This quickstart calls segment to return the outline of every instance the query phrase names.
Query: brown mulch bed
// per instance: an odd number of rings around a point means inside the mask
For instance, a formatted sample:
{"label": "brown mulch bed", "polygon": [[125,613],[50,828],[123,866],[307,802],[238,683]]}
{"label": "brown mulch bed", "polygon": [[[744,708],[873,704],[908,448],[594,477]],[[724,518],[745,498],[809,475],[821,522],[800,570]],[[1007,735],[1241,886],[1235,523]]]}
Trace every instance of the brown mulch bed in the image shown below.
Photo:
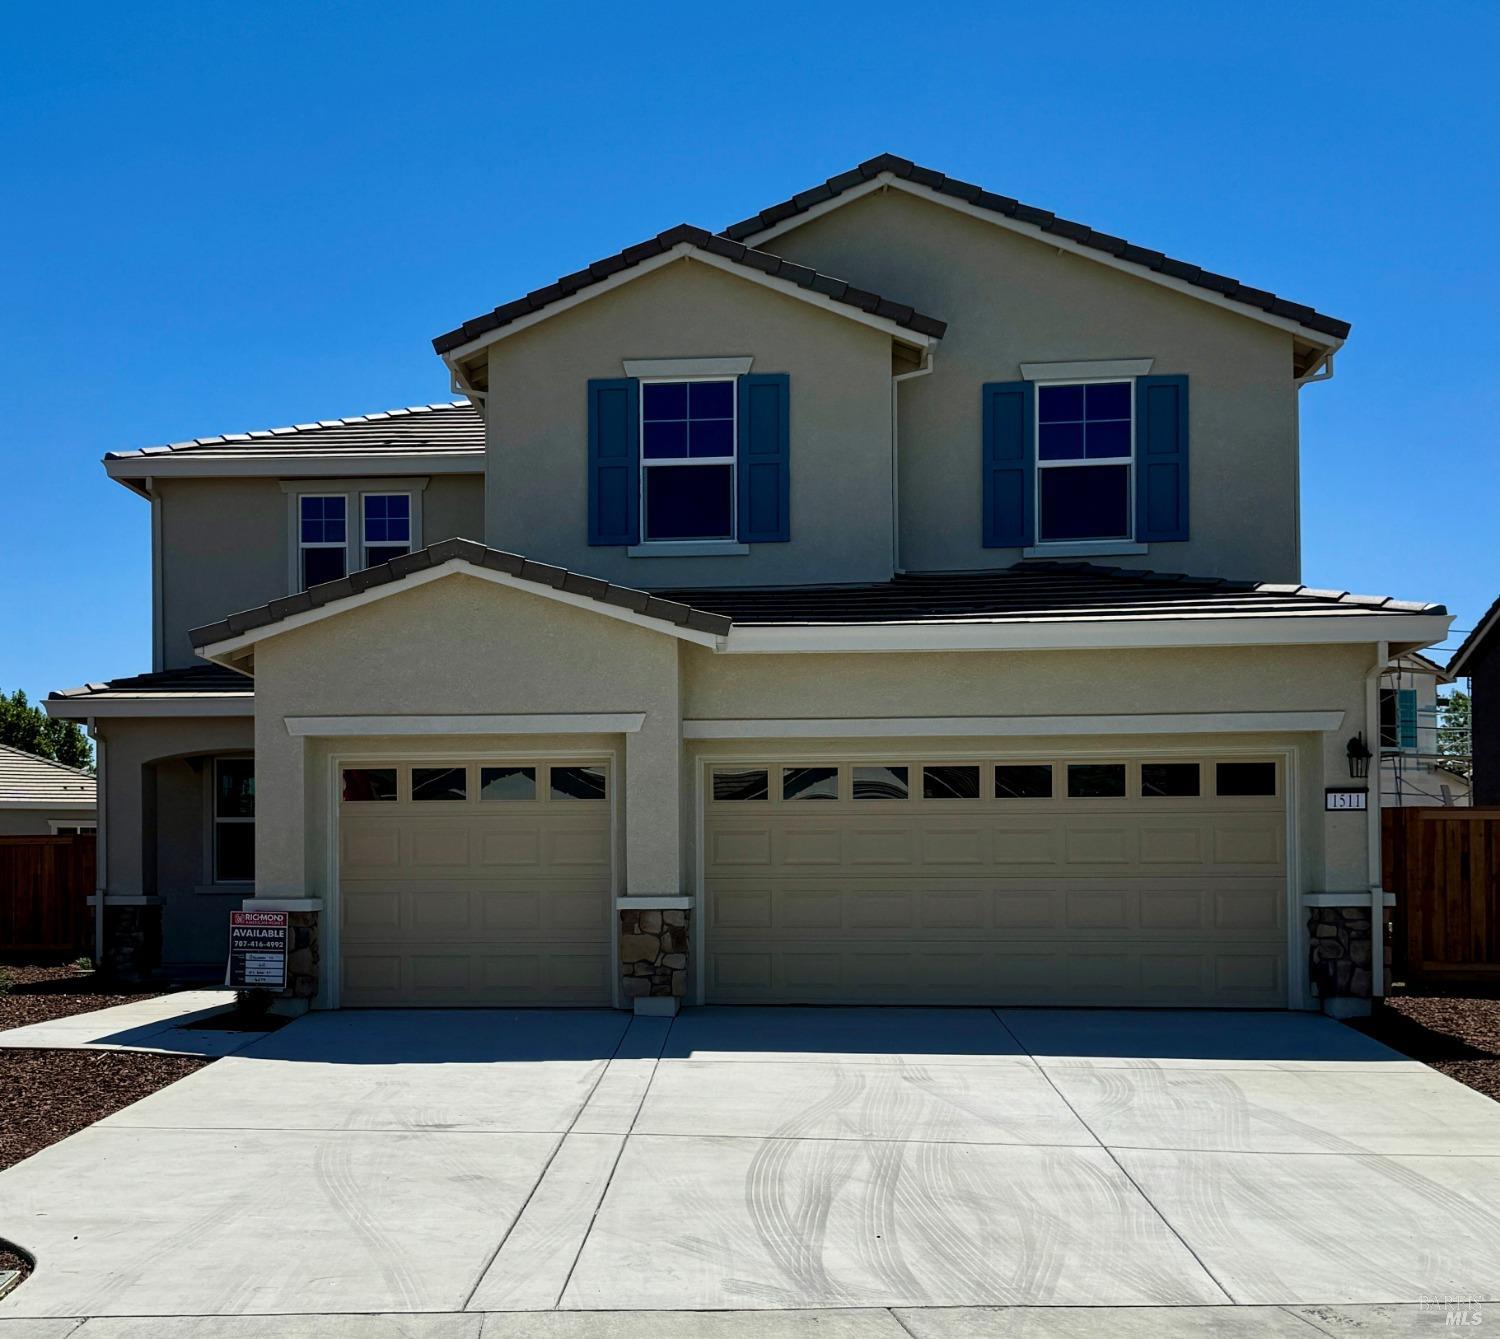
{"label": "brown mulch bed", "polygon": [[0,1169],[9,1166],[210,1063],[203,1057],[86,1050],[43,1050],[18,1048],[0,1050]]}
{"label": "brown mulch bed", "polygon": [[1360,1031],[1500,1102],[1500,1000],[1467,996],[1397,995],[1388,997],[1371,1018],[1357,1022]]}
{"label": "brown mulch bed", "polygon": [[159,986],[135,986],[101,981],[94,972],[78,972],[67,966],[0,962],[0,1030],[7,1029],[132,1002],[164,993]]}

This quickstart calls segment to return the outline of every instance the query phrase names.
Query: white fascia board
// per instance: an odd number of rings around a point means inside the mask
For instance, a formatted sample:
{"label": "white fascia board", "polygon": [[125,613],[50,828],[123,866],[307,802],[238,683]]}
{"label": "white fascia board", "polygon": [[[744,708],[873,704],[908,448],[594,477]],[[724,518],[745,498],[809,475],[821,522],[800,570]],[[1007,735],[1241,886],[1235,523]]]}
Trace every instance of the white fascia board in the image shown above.
{"label": "white fascia board", "polygon": [[392,476],[407,471],[414,475],[484,474],[486,450],[480,449],[434,453],[313,453],[309,452],[261,453],[166,452],[104,460],[107,476],[130,486],[130,481],[148,478],[200,477],[353,478]]}
{"label": "white fascia board", "polygon": [[1208,290],[1048,232],[1038,226],[987,210],[884,171],[872,179],[744,239],[744,245],[759,249],[764,243],[883,188],[899,190],[987,223],[1030,238],[1052,248],[1085,258],[1293,334],[1332,353],[1337,351],[1345,341],[1311,329],[1291,319],[1275,315]]}
{"label": "white fascia board", "polygon": [[44,799],[33,797],[19,799],[10,799],[0,798],[0,809],[9,811],[22,810],[50,811],[55,810],[74,810],[92,812],[97,808],[97,798]]}
{"label": "white fascia board", "polygon": [[530,314],[484,334],[442,355],[450,370],[490,345],[512,336],[680,260],[701,263],[885,333],[892,338],[925,350],[935,346],[938,340],[818,292],[765,273],[683,242],[668,250]]}
{"label": "white fascia board", "polygon": [[975,621],[832,625],[774,625],[731,628],[722,648],[725,653],[750,654],[876,652],[930,652],[970,650],[1137,649],[1185,647],[1361,644],[1396,638],[1427,646],[1445,639],[1450,615],[1240,615],[1135,617],[1128,619],[1074,619],[1011,621]]}
{"label": "white fascia board", "polygon": [[740,720],[689,719],[683,722],[683,738],[690,740],[722,740],[804,738],[964,738],[994,736],[1069,736],[1248,733],[1324,732],[1341,730],[1345,715],[1341,710],[1322,711],[1273,711],[1100,715],[924,717],[886,718],[807,718]]}
{"label": "white fascia board", "polygon": [[49,716],[60,719],[85,720],[92,718],[213,717],[250,717],[254,715],[253,692],[220,695],[198,694],[183,697],[111,695],[106,697],[84,697],[43,701]]}
{"label": "white fascia board", "polygon": [[434,567],[345,597],[320,607],[287,616],[277,622],[198,648],[199,657],[236,668],[233,662],[234,655],[268,639],[450,576],[462,575],[483,580],[718,650],[723,639],[715,635],[695,630],[588,597],[454,558]]}
{"label": "white fascia board", "polygon": [[287,732],[294,737],[362,737],[376,735],[449,735],[637,733],[642,729],[645,713],[535,713],[529,714],[493,715],[478,714],[436,715],[301,716],[284,718]]}

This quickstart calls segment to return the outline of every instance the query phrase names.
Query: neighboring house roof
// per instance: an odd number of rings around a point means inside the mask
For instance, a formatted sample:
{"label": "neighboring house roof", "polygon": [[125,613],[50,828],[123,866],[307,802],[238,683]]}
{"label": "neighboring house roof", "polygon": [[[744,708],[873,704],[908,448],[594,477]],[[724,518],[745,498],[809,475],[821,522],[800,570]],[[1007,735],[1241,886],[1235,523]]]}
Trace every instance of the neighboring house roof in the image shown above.
{"label": "neighboring house roof", "polygon": [[615,277],[682,248],[720,259],[753,275],[786,281],[805,292],[883,320],[927,338],[941,338],[946,329],[945,322],[827,275],[689,224],[680,224],[636,245],[601,260],[468,321],[432,341],[440,356],[603,284]]}
{"label": "neighboring house roof", "polygon": [[[450,539],[350,576],[192,630],[188,635],[200,654],[243,668],[250,664],[254,643],[432,579],[463,572],[717,647],[734,631],[768,627],[787,629],[905,626],[906,630],[1066,624],[1090,646],[1098,624],[1135,624],[1134,644],[1155,644],[1162,624],[1200,625],[1186,636],[1175,633],[1172,644],[1206,644],[1224,639],[1207,628],[1261,621],[1261,631],[1250,640],[1371,640],[1395,635],[1388,620],[1375,629],[1293,632],[1291,620],[1328,617],[1364,621],[1375,615],[1445,615],[1443,606],[1286,585],[1196,578],[1064,562],[1027,562],[996,572],[903,575],[879,584],[814,587],[638,590],[461,539]],[[1409,636],[1416,645],[1436,640],[1430,625],[1412,625]],[[945,649],[935,640],[912,649]]]}
{"label": "neighboring house roof", "polygon": [[36,809],[94,807],[96,803],[96,780],[90,773],[8,746],[0,745],[0,807]]}
{"label": "neighboring house roof", "polygon": [[1444,606],[1289,585],[1195,577],[1074,562],[1032,560],[995,571],[901,574],[882,584],[811,587],[665,590],[660,595],[728,616],[736,626],[758,624],[830,624],[947,621],[958,619],[1012,620],[1128,618],[1189,618],[1279,615],[1360,615],[1374,613],[1445,614]]}
{"label": "neighboring house roof", "polygon": [[1274,294],[1130,242],[969,183],[949,177],[895,155],[883,154],[724,229],[722,235],[736,241],[751,242],[788,221],[879,180],[882,176],[917,186],[1013,222],[1030,226],[1047,235],[1108,256],[1152,274],[1164,276],[1289,321],[1338,341],[1348,337],[1350,324]]}
{"label": "neighboring house roof", "polygon": [[1492,604],[1448,662],[1447,671],[1454,679],[1469,673],[1469,663],[1487,642],[1493,633],[1500,628],[1500,597]]}
{"label": "neighboring house roof", "polygon": [[1453,681],[1453,677],[1445,668],[1415,650],[1399,655],[1387,669],[1387,674],[1415,673],[1429,674],[1439,682],[1446,683]]}
{"label": "neighboring house roof", "polygon": [[51,692],[43,703],[51,716],[83,720],[93,716],[194,715],[198,716],[243,715],[253,714],[253,682],[240,672],[215,664],[201,664],[96,682]]}

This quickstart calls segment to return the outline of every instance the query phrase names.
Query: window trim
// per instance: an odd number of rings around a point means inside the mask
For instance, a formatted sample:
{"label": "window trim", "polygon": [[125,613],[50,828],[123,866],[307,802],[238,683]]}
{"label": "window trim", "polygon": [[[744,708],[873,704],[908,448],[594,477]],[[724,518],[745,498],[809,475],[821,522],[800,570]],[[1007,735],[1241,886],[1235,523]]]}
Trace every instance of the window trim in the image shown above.
{"label": "window trim", "polygon": [[[305,579],[304,554],[311,550],[340,550],[344,556],[344,571],[337,580],[350,574],[349,558],[350,500],[347,494],[319,492],[309,490],[298,495],[295,508],[296,574],[296,590],[300,592],[309,588]],[[305,500],[324,500],[338,499],[344,503],[344,541],[305,541],[302,531],[303,519],[301,507]]]}
{"label": "window trim", "polygon": [[219,770],[222,763],[248,761],[251,765],[252,779],[255,774],[254,755],[247,753],[213,755],[207,773],[209,782],[207,802],[208,817],[206,887],[213,889],[254,887],[255,875],[247,879],[221,879],[218,874],[218,852],[219,828],[221,824],[250,825],[253,833],[256,816],[245,817],[241,816],[220,817],[217,812],[217,799]]}
{"label": "window trim", "polygon": [[[287,590],[289,595],[300,594],[305,588],[302,584],[301,498],[306,497],[344,497],[346,510],[345,549],[345,576],[362,569],[366,558],[364,531],[365,497],[372,495],[406,495],[409,499],[409,553],[424,547],[423,518],[423,497],[430,480],[428,476],[405,477],[337,478],[317,478],[282,480],[280,486],[287,498]],[[330,548],[339,546],[328,541],[304,546]]]}
{"label": "window trim", "polygon": [[[1064,556],[1064,550],[1072,550],[1072,556],[1101,555],[1111,553],[1147,552],[1147,547],[1136,540],[1136,503],[1138,438],[1136,376],[1095,376],[1052,379],[1033,383],[1035,406],[1032,414],[1033,500],[1036,543],[1025,550],[1025,556]],[[1089,459],[1044,461],[1040,450],[1041,422],[1041,395],[1044,389],[1066,386],[1112,385],[1126,385],[1129,392],[1130,450],[1128,456]],[[1126,533],[1120,536],[1048,540],[1043,537],[1042,490],[1044,471],[1053,469],[1117,466],[1123,463],[1127,469],[1126,510]]]}
{"label": "window trim", "polygon": [[[715,552],[729,554],[741,549],[747,553],[749,548],[738,540],[738,506],[739,484],[738,458],[739,396],[739,376],[712,375],[652,376],[638,378],[640,392],[637,398],[639,457],[638,501],[640,526],[640,542],[626,551],[632,556],[711,556],[704,554],[687,554],[682,546],[714,546]],[[648,460],[645,445],[645,388],[649,385],[728,382],[733,398],[730,420],[732,433],[731,450],[728,456]],[[730,532],[729,536],[689,539],[653,539],[648,532],[648,477],[650,469],[729,464],[731,485],[729,514]]]}
{"label": "window trim", "polygon": [[382,544],[371,544],[366,533],[366,525],[368,517],[367,506],[369,500],[374,497],[404,497],[407,501],[407,517],[408,535],[405,552],[408,554],[414,550],[416,497],[410,490],[402,489],[381,490],[361,489],[358,495],[359,527],[359,549],[362,567],[372,566],[369,560],[369,551],[372,547],[387,548],[395,547],[395,543],[388,541]]}

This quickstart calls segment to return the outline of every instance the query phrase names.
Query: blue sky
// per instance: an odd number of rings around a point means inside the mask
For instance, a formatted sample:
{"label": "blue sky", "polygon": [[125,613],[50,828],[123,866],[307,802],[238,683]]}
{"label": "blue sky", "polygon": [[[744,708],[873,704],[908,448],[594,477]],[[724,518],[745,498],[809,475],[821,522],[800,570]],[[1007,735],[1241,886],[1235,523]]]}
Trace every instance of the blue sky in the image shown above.
{"label": "blue sky", "polygon": [[1355,323],[1334,381],[1302,391],[1305,581],[1445,601],[1467,630],[1500,588],[1497,337],[1500,96],[1493,70],[1500,6],[892,5],[435,6],[356,3],[153,4],[9,7],[0,48],[0,452],[9,502],[0,608],[0,687],[32,693],[149,668],[148,507],[102,474],[104,451],[448,398],[429,338],[477,312],[684,219],[715,229],[886,150],[1294,298]]}

